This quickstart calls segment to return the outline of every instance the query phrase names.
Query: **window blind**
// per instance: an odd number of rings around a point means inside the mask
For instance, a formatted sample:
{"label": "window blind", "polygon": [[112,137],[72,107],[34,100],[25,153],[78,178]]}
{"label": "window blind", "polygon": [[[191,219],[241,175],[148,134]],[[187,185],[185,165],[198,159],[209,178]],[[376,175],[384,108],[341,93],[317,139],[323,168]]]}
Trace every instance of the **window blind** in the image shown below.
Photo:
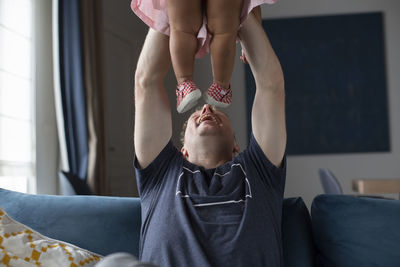
{"label": "window blind", "polygon": [[33,50],[33,15],[32,0],[0,0],[0,187],[23,192],[28,192],[31,187],[35,184],[35,174],[34,99]]}

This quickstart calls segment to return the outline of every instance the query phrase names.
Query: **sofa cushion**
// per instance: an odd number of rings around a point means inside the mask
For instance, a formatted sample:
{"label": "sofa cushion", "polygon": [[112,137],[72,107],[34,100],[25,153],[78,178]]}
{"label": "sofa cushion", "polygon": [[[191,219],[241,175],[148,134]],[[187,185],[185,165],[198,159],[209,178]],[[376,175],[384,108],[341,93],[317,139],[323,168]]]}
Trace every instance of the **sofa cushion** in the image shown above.
{"label": "sofa cushion", "polygon": [[0,189],[0,206],[8,213],[10,217],[19,222],[26,225],[42,234],[51,238],[67,242],[102,255],[107,255],[114,252],[128,252],[138,256],[138,251],[141,219],[140,216],[140,200],[136,198],[102,197],[98,196],[62,196],[36,195],[26,194]]}
{"label": "sofa cushion", "polygon": [[312,206],[312,220],[314,236],[317,248],[319,252],[318,259],[318,265],[323,266],[336,266],[347,267],[362,266],[366,267],[371,266],[383,266],[388,267],[400,266],[400,201],[394,200],[381,199],[338,195],[320,195],[314,199]]}
{"label": "sofa cushion", "polygon": [[300,196],[295,198],[286,198],[283,203],[282,226],[283,249],[284,259],[284,267],[309,267],[314,266],[315,256],[315,250],[312,236],[311,221],[308,209]]}

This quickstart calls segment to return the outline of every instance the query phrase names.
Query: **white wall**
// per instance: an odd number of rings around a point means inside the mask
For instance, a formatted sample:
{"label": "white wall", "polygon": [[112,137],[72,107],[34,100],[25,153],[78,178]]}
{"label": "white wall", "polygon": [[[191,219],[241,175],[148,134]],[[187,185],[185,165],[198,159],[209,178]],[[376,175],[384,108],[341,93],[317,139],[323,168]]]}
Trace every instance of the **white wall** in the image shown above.
{"label": "white wall", "polygon": [[[328,168],[332,170],[339,180],[346,194],[355,194],[351,190],[351,179],[356,178],[400,178],[400,89],[400,29],[400,2],[396,0],[379,1],[371,0],[354,0],[350,1],[338,0],[334,1],[322,0],[305,0],[301,1],[287,0],[280,0],[276,5],[262,5],[263,18],[280,18],[312,16],[382,11],[384,16],[387,82],[390,126],[390,134],[391,152],[387,153],[339,154],[303,156],[288,156],[287,179],[285,197],[302,196],[309,207],[315,195],[323,193],[317,174],[318,168]],[[247,143],[246,101],[244,93],[245,82],[244,77],[244,69],[238,57],[240,50],[238,45],[236,64],[232,79],[234,93],[233,106],[228,110],[240,144],[243,149]],[[198,83],[205,89],[211,79],[209,66],[205,63],[207,59],[197,63],[196,77],[204,77]]]}

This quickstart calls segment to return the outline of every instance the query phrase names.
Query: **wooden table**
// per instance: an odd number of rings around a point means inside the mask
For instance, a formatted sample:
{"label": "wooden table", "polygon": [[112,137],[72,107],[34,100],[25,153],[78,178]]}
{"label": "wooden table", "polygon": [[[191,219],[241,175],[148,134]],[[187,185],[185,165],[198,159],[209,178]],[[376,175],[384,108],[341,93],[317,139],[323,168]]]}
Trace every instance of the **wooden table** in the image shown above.
{"label": "wooden table", "polygon": [[400,178],[398,179],[356,179],[352,180],[352,190],[361,194],[400,194]]}

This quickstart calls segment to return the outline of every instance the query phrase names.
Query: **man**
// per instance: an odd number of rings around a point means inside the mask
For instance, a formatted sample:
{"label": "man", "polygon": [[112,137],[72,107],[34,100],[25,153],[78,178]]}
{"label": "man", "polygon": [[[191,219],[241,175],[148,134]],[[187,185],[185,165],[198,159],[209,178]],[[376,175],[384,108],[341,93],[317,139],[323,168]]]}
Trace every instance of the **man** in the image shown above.
{"label": "man", "polygon": [[249,146],[244,152],[240,153],[228,117],[222,112],[208,105],[193,113],[188,120],[182,150],[178,151],[171,143],[172,126],[170,105],[163,84],[164,79],[170,66],[168,37],[152,30],[148,34],[138,62],[135,79],[135,122],[134,139],[136,156],[135,165],[142,206],[142,223],[139,259],[160,266],[283,266],[281,238],[281,217],[285,175],[285,158],[286,134],[284,104],[284,82],[281,66],[256,15],[252,14],[245,22],[239,34],[244,52],[252,70],[256,83],[256,93],[252,111],[252,135]]}

